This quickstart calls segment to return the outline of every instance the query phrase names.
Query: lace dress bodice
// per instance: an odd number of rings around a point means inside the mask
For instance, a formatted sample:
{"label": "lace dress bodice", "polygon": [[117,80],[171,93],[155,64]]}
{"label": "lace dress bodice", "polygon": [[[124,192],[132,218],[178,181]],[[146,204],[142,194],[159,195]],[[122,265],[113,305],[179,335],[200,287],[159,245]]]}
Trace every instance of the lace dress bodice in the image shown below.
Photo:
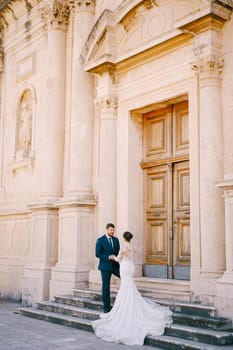
{"label": "lace dress bodice", "polygon": [[120,263],[125,260],[128,261],[133,261],[134,251],[133,247],[130,243],[126,242],[122,245],[122,246],[120,250],[118,255],[115,260],[119,262]]}

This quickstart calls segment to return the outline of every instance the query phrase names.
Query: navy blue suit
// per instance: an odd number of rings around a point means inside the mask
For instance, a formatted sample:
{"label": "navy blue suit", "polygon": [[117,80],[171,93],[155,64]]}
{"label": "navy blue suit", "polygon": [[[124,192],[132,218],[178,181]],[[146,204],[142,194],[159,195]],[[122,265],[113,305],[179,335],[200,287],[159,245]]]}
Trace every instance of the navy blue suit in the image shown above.
{"label": "navy blue suit", "polygon": [[109,260],[109,255],[113,255],[117,256],[120,250],[120,246],[118,238],[112,236],[113,248],[106,235],[103,235],[97,239],[96,246],[96,257],[99,258],[99,263],[98,268],[101,272],[102,282],[102,298],[104,307],[104,311],[106,312],[110,311],[111,306],[110,305],[110,285],[111,275],[113,274],[120,278],[119,268],[119,264],[115,261]]}

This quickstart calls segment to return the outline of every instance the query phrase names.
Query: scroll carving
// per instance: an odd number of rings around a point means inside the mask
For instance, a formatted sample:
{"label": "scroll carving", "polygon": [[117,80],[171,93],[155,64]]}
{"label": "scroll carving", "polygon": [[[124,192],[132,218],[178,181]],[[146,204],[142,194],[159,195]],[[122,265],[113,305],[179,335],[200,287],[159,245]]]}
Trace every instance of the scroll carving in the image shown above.
{"label": "scroll carving", "polygon": [[102,97],[96,100],[96,105],[100,113],[100,117],[103,118],[105,114],[110,114],[116,116],[118,105],[118,101],[116,97],[114,96],[105,96],[107,97]]}
{"label": "scroll carving", "polygon": [[194,72],[200,76],[200,78],[221,78],[221,76],[223,69],[224,65],[224,61],[222,57],[218,57],[210,56],[210,57],[203,59],[201,59],[193,63],[192,64],[192,68]]}

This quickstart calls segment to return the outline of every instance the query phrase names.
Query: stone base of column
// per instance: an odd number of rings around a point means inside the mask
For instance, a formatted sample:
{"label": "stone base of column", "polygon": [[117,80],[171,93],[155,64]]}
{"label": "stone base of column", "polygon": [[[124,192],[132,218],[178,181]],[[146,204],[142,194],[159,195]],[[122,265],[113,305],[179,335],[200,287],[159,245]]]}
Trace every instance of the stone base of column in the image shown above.
{"label": "stone base of column", "polygon": [[94,270],[90,270],[89,275],[89,287],[92,289],[100,289],[101,287],[102,282],[101,281],[101,274],[99,270],[97,269],[92,269]]}
{"label": "stone base of column", "polygon": [[51,267],[42,266],[38,266],[29,266],[25,267],[24,272],[23,282],[22,295],[22,306],[36,306],[36,302],[50,299],[49,298],[49,286],[51,275]]}
{"label": "stone base of column", "polygon": [[64,266],[58,266],[58,265],[53,269],[52,273],[52,277],[50,283],[50,288],[49,299],[53,299],[55,297],[53,296],[69,294],[71,295],[73,293],[73,289],[79,288],[83,288],[88,287],[88,282],[89,268],[87,267],[80,268]]}
{"label": "stone base of column", "polygon": [[25,266],[24,271],[22,295],[23,304],[32,306],[39,301],[49,299],[49,284],[51,277],[51,271],[57,260],[57,249],[58,227],[58,211],[52,202],[38,203],[29,206],[32,211],[32,245],[31,258],[27,265]]}
{"label": "stone base of column", "polygon": [[95,248],[94,250],[95,243],[94,216],[94,210],[95,202],[89,199],[88,200],[80,199],[79,200],[63,198],[58,204],[59,208],[59,234],[58,261],[52,272],[52,276],[50,284],[50,298],[60,294],[72,294],[73,289],[88,286],[89,272],[94,260]]}
{"label": "stone base of column", "polygon": [[216,288],[217,278],[214,273],[212,277],[211,274],[203,275],[199,274],[199,276],[198,277],[197,272],[196,270],[195,275],[191,274],[191,282],[192,300],[196,302],[209,303],[213,303],[216,296]]}
{"label": "stone base of column", "polygon": [[223,297],[227,297],[233,299],[233,271],[228,272],[226,271],[222,277],[217,281],[217,296]]}

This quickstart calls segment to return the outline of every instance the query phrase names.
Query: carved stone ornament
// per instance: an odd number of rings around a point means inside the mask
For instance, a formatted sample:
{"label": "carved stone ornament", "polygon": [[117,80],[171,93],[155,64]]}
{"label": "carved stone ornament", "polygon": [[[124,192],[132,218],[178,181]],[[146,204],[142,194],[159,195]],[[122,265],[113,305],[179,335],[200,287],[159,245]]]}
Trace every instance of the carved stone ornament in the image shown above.
{"label": "carved stone ornament", "polygon": [[0,73],[4,71],[4,54],[2,49],[0,49]]}
{"label": "carved stone ornament", "polygon": [[0,73],[3,72],[4,68],[4,54],[3,41],[4,31],[4,27],[1,17],[0,20]]}
{"label": "carved stone ornament", "polygon": [[104,119],[104,115],[106,114],[109,115],[109,114],[113,116],[113,117],[117,117],[116,116],[118,105],[118,100],[116,97],[112,96],[105,96],[107,97],[102,97],[97,99],[96,101],[96,105],[99,111],[100,115],[100,117]]}
{"label": "carved stone ornament", "polygon": [[69,12],[69,7],[66,0],[47,0],[41,10],[41,17],[44,23],[46,29],[51,27],[54,29],[66,30],[68,23],[70,10]]}
{"label": "carved stone ornament", "polygon": [[96,1],[94,0],[68,0],[68,3],[71,10],[81,11],[88,10],[93,11],[95,7]]}
{"label": "carved stone ornament", "polygon": [[0,73],[3,72],[4,68],[4,50],[1,43],[1,39],[0,42]]}
{"label": "carved stone ornament", "polygon": [[16,145],[16,154],[15,158],[18,160],[29,157],[32,149],[32,126],[33,104],[33,98],[32,94],[30,90],[26,90],[23,95],[22,95],[17,113],[17,124],[16,128],[17,132]]}
{"label": "carved stone ornament", "polygon": [[200,76],[200,78],[216,78],[214,79],[220,78],[223,70],[224,65],[224,61],[222,57],[216,57],[210,56],[210,57],[203,59],[201,59],[193,63],[192,64],[192,68],[194,72]]}

